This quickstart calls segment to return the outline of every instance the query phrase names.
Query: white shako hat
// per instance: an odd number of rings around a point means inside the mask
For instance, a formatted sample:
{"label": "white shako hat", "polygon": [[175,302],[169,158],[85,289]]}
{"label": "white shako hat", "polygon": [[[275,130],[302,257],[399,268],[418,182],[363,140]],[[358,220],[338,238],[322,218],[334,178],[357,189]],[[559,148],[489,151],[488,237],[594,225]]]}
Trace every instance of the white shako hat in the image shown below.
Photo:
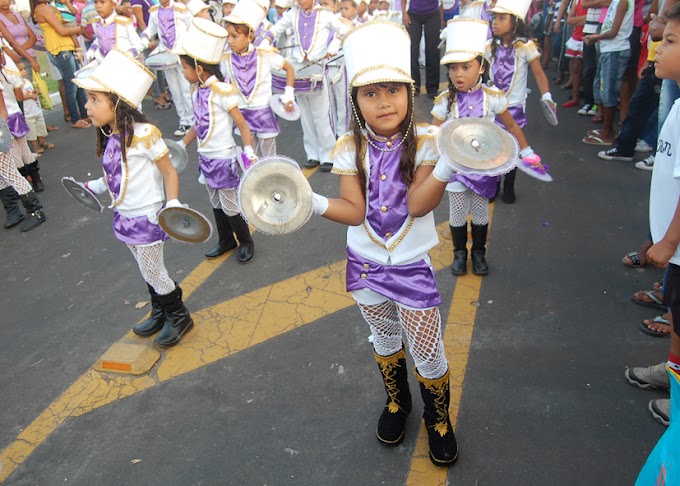
{"label": "white shako hat", "polygon": [[410,38],[408,33],[402,25],[380,18],[360,24],[347,34],[343,42],[343,48],[347,77],[350,87],[358,87],[383,82],[414,83],[410,73],[411,66],[410,57]]}
{"label": "white shako hat", "polygon": [[533,0],[498,0],[495,6],[489,10],[489,12],[498,13],[504,13],[511,14],[522,20],[526,17]]}
{"label": "white shako hat", "polygon": [[270,7],[270,1],[268,0],[255,0],[256,3],[267,13]]}
{"label": "white shako hat", "polygon": [[105,57],[88,78],[74,78],[73,82],[79,87],[87,91],[105,92],[114,94],[133,108],[138,108],[145,97],[155,78],[152,72],[126,52],[113,48]]}
{"label": "white shako hat", "polygon": [[258,3],[253,0],[240,0],[235,6],[231,14],[224,19],[224,21],[236,24],[243,24],[249,27],[254,33],[257,29],[265,18],[265,13],[262,7]]}
{"label": "white shako hat", "polygon": [[192,16],[195,16],[201,11],[209,8],[207,4],[202,0],[189,0],[187,4],[186,3],[187,8]]}
{"label": "white shako hat", "polygon": [[485,56],[489,26],[488,22],[482,20],[471,18],[463,18],[457,17],[448,21],[445,31],[446,35],[446,51],[440,62],[441,65],[453,63],[467,62],[479,56]]}
{"label": "white shako hat", "polygon": [[224,28],[209,20],[202,18],[193,18],[189,28],[183,37],[181,45],[174,53],[181,55],[187,55],[199,61],[209,64],[219,64],[222,59],[223,52],[227,41],[228,33]]}
{"label": "white shako hat", "polygon": [[275,0],[274,5],[276,6],[274,7],[285,8],[290,8],[291,6],[291,2],[288,0]]}
{"label": "white shako hat", "polygon": [[238,0],[223,0],[224,1],[221,3],[226,4],[224,3],[235,5],[238,3]]}
{"label": "white shako hat", "polygon": [[460,9],[459,17],[464,18],[470,18],[481,19],[486,4],[485,0],[477,0],[465,6]]}

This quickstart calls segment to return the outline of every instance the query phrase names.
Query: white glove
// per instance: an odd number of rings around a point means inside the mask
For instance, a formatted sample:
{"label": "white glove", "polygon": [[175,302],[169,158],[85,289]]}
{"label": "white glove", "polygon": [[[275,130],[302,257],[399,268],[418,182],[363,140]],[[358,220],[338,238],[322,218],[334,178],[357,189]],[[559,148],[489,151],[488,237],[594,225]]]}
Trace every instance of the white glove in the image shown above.
{"label": "white glove", "polygon": [[108,189],[103,177],[88,181],[84,183],[85,188],[94,194],[101,194],[107,191]]}
{"label": "white glove", "polygon": [[203,185],[207,184],[206,183],[206,181],[205,177],[202,172],[199,172],[198,182]]}
{"label": "white glove", "polygon": [[85,54],[85,60],[89,62],[93,61],[95,58],[95,52],[92,50],[87,50]]}
{"label": "white glove", "polygon": [[186,150],[186,144],[183,139],[180,139],[177,143],[184,149]]}
{"label": "white glove", "polygon": [[554,102],[552,96],[550,92],[546,92],[546,93],[542,95],[541,99],[544,100],[552,102]]}
{"label": "white glove", "polygon": [[189,206],[185,204],[183,204],[177,199],[167,200],[165,207],[167,208],[171,208],[180,207],[186,208]]}
{"label": "white glove", "polygon": [[327,197],[320,195],[316,193],[313,193],[312,198],[312,203],[313,211],[315,215],[322,216],[328,209],[329,205],[329,201]]}
{"label": "white glove", "polygon": [[253,149],[251,145],[245,145],[243,151],[244,153],[249,160],[250,160],[251,164],[257,161],[257,158]]}
{"label": "white glove", "polygon": [[280,101],[284,104],[295,101],[294,100],[294,87],[292,86],[286,86],[284,90],[284,94],[280,97]]}
{"label": "white glove", "polygon": [[519,154],[522,159],[533,156],[535,153],[533,149],[529,146],[526,147],[520,150]]}
{"label": "white glove", "polygon": [[445,162],[443,158],[440,158],[435,167],[432,174],[438,181],[448,183],[451,178],[456,172],[449,164]]}

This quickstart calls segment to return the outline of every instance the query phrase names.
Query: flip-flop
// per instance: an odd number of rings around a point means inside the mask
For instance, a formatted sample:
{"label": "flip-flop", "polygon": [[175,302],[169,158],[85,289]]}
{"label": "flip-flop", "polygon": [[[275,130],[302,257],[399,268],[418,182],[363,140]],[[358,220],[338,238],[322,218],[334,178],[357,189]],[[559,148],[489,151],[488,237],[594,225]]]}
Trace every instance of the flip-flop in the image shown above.
{"label": "flip-flop", "polygon": [[582,142],[587,144],[601,146],[611,146],[613,145],[613,141],[608,142],[604,140],[599,136],[593,135],[588,135],[582,139]]}
{"label": "flip-flop", "polygon": [[48,132],[57,131],[59,130],[59,127],[52,125],[48,125],[47,124],[46,129]]}
{"label": "flip-flop", "polygon": [[[672,330],[672,321],[666,319],[662,316],[656,316],[653,320],[646,320],[640,323],[640,330],[644,333],[650,336],[654,337],[663,338],[670,337]],[[654,323],[668,325],[671,329],[667,332],[656,331],[648,327],[647,321],[651,324]]]}
{"label": "flip-flop", "polygon": [[[622,260],[624,265],[630,268],[641,268],[647,265],[642,263],[638,251],[633,251],[624,256]],[[627,259],[630,261],[628,263]]]}
{"label": "flip-flop", "polygon": [[600,134],[601,130],[599,129],[591,129],[593,130],[588,130],[586,136],[600,136],[601,132]]}
{"label": "flip-flop", "polygon": [[[631,299],[637,304],[646,307],[655,308],[665,310],[668,308],[656,294],[660,294],[660,292],[651,290],[647,290],[645,291],[639,291],[632,295]],[[640,293],[650,300],[644,300],[635,296]]]}

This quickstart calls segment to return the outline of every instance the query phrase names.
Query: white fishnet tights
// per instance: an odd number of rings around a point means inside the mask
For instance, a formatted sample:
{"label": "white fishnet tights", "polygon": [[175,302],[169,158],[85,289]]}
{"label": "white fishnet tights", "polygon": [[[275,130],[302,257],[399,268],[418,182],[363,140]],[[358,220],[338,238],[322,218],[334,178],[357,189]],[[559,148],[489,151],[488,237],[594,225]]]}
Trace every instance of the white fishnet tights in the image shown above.
{"label": "white fishnet tights", "polygon": [[466,219],[469,213],[472,217],[472,224],[479,225],[483,225],[488,224],[488,208],[489,200],[486,198],[477,194],[471,190],[467,190],[463,192],[449,192],[450,216],[450,225],[456,227],[466,225]]}
{"label": "white fishnet tights", "polygon": [[0,189],[4,189],[7,187],[11,186],[16,190],[19,195],[27,194],[32,191],[32,188],[28,181],[19,172],[10,151],[9,153],[0,153]]}
{"label": "white fishnet tights", "polygon": [[445,374],[448,368],[441,337],[441,316],[437,307],[422,309],[413,309],[405,307],[391,300],[375,305],[359,304],[361,314],[369,325],[373,338],[374,349],[377,354],[383,356],[389,356],[399,351],[402,347],[402,329],[406,333],[410,352],[420,376],[429,379],[439,378]]}
{"label": "white fishnet tights", "polygon": [[267,157],[276,155],[277,146],[276,145],[276,137],[265,138],[253,137],[252,140],[252,146],[255,153],[258,158]]}
{"label": "white fishnet tights", "polygon": [[34,155],[31,151],[25,137],[20,137],[12,139],[12,144],[10,152],[18,168],[20,168],[26,165],[33,163],[36,159]]}
{"label": "white fishnet tights", "polygon": [[234,216],[240,214],[240,207],[238,203],[238,198],[237,189],[215,189],[206,185],[206,188],[209,194],[210,202],[214,209],[221,208],[227,216]]}
{"label": "white fishnet tights", "polygon": [[150,245],[140,246],[128,244],[128,246],[138,264],[141,273],[145,281],[154,288],[157,294],[162,295],[166,295],[172,292],[175,288],[175,282],[170,278],[164,263],[163,250],[164,242],[160,242]]}

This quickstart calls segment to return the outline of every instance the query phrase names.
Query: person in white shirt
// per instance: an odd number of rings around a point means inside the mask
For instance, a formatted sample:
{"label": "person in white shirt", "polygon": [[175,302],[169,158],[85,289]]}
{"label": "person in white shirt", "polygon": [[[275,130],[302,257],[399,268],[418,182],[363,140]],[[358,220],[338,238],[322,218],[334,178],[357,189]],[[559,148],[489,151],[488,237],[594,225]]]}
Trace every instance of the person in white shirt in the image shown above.
{"label": "person in white shirt", "polygon": [[[191,22],[191,15],[185,5],[171,0],[161,0],[160,4],[149,9],[149,22],[147,27],[140,36],[146,48],[151,40],[158,38],[159,44],[159,52],[172,51],[179,45]],[[193,112],[191,99],[190,86],[182,74],[178,59],[177,63],[166,68],[165,75],[179,119],[179,128],[174,132],[174,136],[184,136],[193,124]]]}
{"label": "person in white shirt", "polygon": [[46,140],[48,133],[45,122],[43,111],[41,107],[37,90],[28,78],[27,70],[22,61],[17,65],[23,78],[23,84],[22,89],[24,114],[29,130],[26,137],[30,145],[33,153],[40,154],[47,150],[56,146]]}

